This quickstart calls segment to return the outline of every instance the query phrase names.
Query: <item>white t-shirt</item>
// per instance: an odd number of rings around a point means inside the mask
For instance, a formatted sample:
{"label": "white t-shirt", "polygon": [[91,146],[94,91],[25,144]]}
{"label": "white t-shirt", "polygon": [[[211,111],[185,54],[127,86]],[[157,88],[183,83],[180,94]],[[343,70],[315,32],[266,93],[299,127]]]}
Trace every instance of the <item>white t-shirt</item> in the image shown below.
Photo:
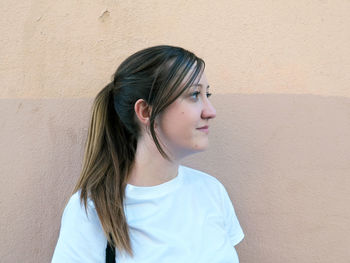
{"label": "white t-shirt", "polygon": [[[244,235],[237,218],[231,201],[223,185],[214,177],[202,172],[183,166],[179,166],[178,176],[169,181],[159,185],[148,187],[142,187],[127,185],[124,208],[130,231],[131,242],[134,253],[133,258],[116,251],[116,263],[156,263],[160,262],[173,263],[207,263],[239,263],[238,257],[234,246],[242,240]],[[79,262],[90,263],[105,262],[105,251],[107,243],[98,217],[92,201],[88,201],[88,217],[79,199],[80,192],[76,192],[70,199],[63,213],[59,238],[53,256],[52,263],[74,263]]]}

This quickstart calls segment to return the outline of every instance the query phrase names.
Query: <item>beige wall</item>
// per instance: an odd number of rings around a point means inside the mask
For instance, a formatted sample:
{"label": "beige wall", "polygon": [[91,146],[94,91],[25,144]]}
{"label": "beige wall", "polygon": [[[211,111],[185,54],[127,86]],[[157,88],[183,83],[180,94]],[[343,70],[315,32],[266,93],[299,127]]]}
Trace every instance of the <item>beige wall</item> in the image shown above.
{"label": "beige wall", "polygon": [[79,173],[84,141],[92,98],[110,78],[119,63],[134,51],[156,44],[171,44],[186,47],[205,59],[207,66],[207,75],[214,94],[213,102],[219,112],[211,134],[211,149],[188,159],[184,163],[208,172],[220,179],[229,191],[247,238],[237,247],[242,262],[306,262],[348,262],[350,255],[348,248],[350,241],[350,177],[350,29],[350,2],[345,0],[320,1],[269,1],[184,1],[66,1],[3,1],[0,7],[0,44],[0,150],[1,183],[0,194],[0,235],[3,241],[0,247],[1,262],[49,262],[57,239],[62,210]]}

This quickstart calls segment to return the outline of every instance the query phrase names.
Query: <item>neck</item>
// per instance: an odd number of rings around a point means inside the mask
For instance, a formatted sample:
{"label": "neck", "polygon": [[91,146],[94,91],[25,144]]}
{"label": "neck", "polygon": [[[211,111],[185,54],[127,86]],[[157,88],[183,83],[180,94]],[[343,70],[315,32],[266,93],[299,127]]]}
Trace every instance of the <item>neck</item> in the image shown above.
{"label": "neck", "polygon": [[179,162],[177,161],[170,161],[166,159],[160,154],[153,141],[154,140],[140,138],[138,142],[137,149],[133,165],[129,174],[127,183],[132,185],[139,186],[153,186],[161,184],[166,182],[176,177],[178,172]]}

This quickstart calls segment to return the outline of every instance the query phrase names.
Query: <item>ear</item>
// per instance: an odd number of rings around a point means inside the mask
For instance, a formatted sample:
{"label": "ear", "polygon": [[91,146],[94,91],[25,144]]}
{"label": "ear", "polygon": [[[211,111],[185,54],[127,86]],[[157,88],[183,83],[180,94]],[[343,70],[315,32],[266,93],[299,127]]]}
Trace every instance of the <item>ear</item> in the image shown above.
{"label": "ear", "polygon": [[151,112],[151,108],[147,103],[146,101],[142,99],[139,99],[135,102],[134,107],[134,108],[137,118],[142,124],[147,125],[149,124],[149,120]]}

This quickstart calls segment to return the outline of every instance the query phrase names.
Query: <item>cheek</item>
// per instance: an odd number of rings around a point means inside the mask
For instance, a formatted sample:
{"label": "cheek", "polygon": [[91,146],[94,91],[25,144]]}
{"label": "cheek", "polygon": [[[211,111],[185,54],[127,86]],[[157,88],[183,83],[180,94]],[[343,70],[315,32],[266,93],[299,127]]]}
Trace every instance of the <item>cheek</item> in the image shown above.
{"label": "cheek", "polygon": [[193,131],[195,130],[195,124],[193,120],[189,114],[184,111],[182,111],[175,114],[168,115],[169,118],[165,119],[162,126],[164,134],[168,137],[175,141],[182,140],[186,140],[190,139],[193,135]]}
{"label": "cheek", "polygon": [[175,104],[171,106],[161,119],[161,128],[165,134],[172,137],[177,136],[181,134],[181,138],[183,139],[191,137],[196,131],[197,126],[199,125],[200,119],[200,109],[192,105],[188,105],[185,103],[181,104]]}
{"label": "cheek", "polygon": [[177,124],[181,127],[186,128],[186,127],[190,129],[196,126],[196,122],[197,122],[196,118],[196,114],[194,112],[188,111],[182,111],[177,114],[176,119]]}

